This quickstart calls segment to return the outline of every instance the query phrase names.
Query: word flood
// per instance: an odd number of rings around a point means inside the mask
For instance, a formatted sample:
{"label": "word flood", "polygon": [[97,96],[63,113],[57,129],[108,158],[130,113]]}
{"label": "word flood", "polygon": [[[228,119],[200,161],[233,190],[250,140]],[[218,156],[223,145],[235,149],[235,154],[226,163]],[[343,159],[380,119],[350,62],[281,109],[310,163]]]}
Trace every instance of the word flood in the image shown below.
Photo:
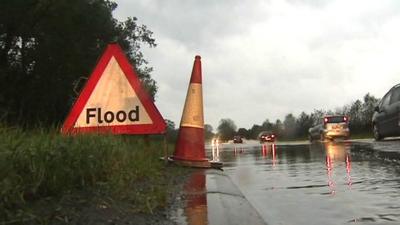
{"label": "word flood", "polygon": [[136,107],[128,112],[121,110],[115,113],[111,111],[106,111],[103,115],[102,113],[102,109],[100,108],[87,108],[86,111],[86,123],[90,125],[90,120],[91,118],[96,119],[99,124],[104,123],[102,122],[108,123],[112,123],[115,119],[119,122],[125,122],[127,119],[132,122],[139,121],[139,106],[134,106]]}

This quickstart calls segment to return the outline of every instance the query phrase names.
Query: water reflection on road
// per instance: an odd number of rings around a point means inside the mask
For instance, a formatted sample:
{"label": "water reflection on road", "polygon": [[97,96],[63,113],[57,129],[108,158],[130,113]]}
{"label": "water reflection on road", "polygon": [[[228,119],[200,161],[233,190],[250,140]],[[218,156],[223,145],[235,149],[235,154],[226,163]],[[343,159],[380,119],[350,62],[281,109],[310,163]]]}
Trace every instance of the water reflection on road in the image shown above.
{"label": "water reflection on road", "polygon": [[187,181],[184,186],[184,194],[186,201],[185,207],[184,208],[184,212],[187,218],[187,223],[190,225],[208,225],[207,203],[206,182],[206,176],[204,170],[198,170],[191,175]]}
{"label": "water reflection on road", "polygon": [[227,191],[218,197],[210,190],[209,181],[214,182],[209,173],[204,170],[195,171],[184,186],[186,205],[183,212],[187,216],[184,224],[195,225],[230,224],[236,218],[231,218],[230,222],[220,223],[227,220],[219,217],[223,216],[222,211],[235,206],[235,204],[226,205],[221,209],[211,203],[222,197],[229,200],[229,196],[238,196],[235,191],[228,190],[230,186],[237,188],[241,195],[250,202],[251,207],[267,224],[345,224],[349,223],[366,224],[400,224],[400,163],[395,160],[385,160],[385,153],[377,153],[365,144],[346,142],[324,142],[326,143],[280,144],[227,145],[220,149],[219,157],[225,166],[221,176],[234,182],[219,189],[218,193]]}
{"label": "water reflection on road", "polygon": [[335,162],[336,160],[336,164],[339,162],[345,162],[346,170],[346,178],[348,187],[351,188],[352,183],[351,178],[351,158],[349,152],[349,148],[348,144],[343,143],[339,143],[327,142],[326,144],[325,142],[326,160],[326,168],[327,172],[328,182],[329,189],[331,194],[335,194],[336,192],[336,183],[333,177],[334,176],[334,172]]}
{"label": "water reflection on road", "polygon": [[225,165],[225,171],[266,221],[270,224],[340,224],[356,222],[372,222],[380,224],[386,224],[390,222],[400,224],[400,184],[399,173],[400,169],[398,163],[389,163],[369,157],[365,157],[355,149],[360,146],[345,142],[327,142],[323,143],[296,145],[280,145],[270,144],[250,146],[238,145],[223,149],[220,156]]}

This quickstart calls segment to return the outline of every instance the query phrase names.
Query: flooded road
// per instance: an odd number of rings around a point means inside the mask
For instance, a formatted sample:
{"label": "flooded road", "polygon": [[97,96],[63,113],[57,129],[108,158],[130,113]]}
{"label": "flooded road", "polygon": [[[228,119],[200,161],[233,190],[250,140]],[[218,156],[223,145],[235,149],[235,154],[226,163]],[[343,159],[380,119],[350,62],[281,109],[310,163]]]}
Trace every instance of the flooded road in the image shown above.
{"label": "flooded road", "polygon": [[[219,216],[224,217],[223,209],[216,209],[214,202],[216,198],[211,193],[220,193],[232,187],[237,189],[237,196],[242,196],[249,204],[248,210],[253,211],[267,224],[400,224],[400,165],[399,160],[400,142],[378,144],[377,146],[391,145],[387,152],[374,149],[377,144],[346,142],[339,143],[331,142],[326,143],[270,144],[265,145],[253,144],[227,145],[221,148],[219,157],[224,164],[224,170],[219,175],[229,178],[230,182],[219,186],[219,191],[209,191],[214,188],[213,173],[205,172],[201,181],[204,190],[202,202],[208,213],[202,216],[203,223],[186,223],[190,224],[233,224],[231,223],[221,223]],[[228,205],[224,208],[233,207],[235,210],[235,204]],[[223,195],[229,195],[229,191]]]}
{"label": "flooded road", "polygon": [[356,222],[360,223],[365,222],[383,224],[389,223],[400,224],[400,164],[395,161],[387,161],[362,152],[368,147],[350,143],[338,143],[328,142],[321,143],[298,145],[265,145],[248,148],[235,147],[231,150],[227,149],[222,153],[222,159],[225,164],[225,173],[229,176],[268,224],[343,224]]}

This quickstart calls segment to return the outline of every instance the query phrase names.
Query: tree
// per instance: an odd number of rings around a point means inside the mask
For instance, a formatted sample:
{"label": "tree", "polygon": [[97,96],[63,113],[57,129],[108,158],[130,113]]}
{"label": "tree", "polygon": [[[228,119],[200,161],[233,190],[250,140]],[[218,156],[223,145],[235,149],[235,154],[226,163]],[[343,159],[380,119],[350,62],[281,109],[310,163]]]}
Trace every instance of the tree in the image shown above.
{"label": "tree", "polygon": [[351,106],[348,114],[350,118],[349,126],[351,131],[354,132],[359,132],[361,131],[363,126],[362,115],[362,102],[359,100],[354,101]]}
{"label": "tree", "polygon": [[215,134],[213,132],[213,127],[209,124],[205,124],[204,126],[204,130],[205,140],[209,140],[213,138]]}
{"label": "tree", "polygon": [[273,130],[276,135],[278,135],[279,138],[282,135],[283,131],[283,122],[282,124],[281,120],[277,119],[273,127]]}
{"label": "tree", "polygon": [[226,141],[232,139],[235,134],[237,128],[233,120],[229,119],[221,119],[219,123],[219,125],[217,129],[218,131],[219,136],[221,140]]}
{"label": "tree", "polygon": [[284,135],[289,138],[294,138],[296,129],[296,118],[290,113],[285,116],[285,119],[283,123],[284,129]]}
{"label": "tree", "polygon": [[322,110],[318,110],[314,109],[313,114],[312,112],[310,116],[313,124],[314,125],[316,125],[321,123],[324,116],[327,114],[326,111]]}
{"label": "tree", "polygon": [[297,129],[296,134],[297,137],[306,137],[308,134],[308,129],[313,126],[313,122],[311,116],[310,116],[304,112],[302,112],[299,116],[297,120],[296,121],[296,125]]}
{"label": "tree", "polygon": [[259,134],[261,134],[259,133],[263,131],[263,130],[262,126],[256,124],[255,123],[249,131],[249,135],[251,139],[257,139]]}
{"label": "tree", "polygon": [[273,127],[273,124],[267,119],[266,119],[261,126],[264,131],[272,131]]}
{"label": "tree", "polygon": [[144,43],[152,48],[156,46],[152,33],[146,26],[137,24],[137,18],[128,18],[125,22],[120,22],[113,18],[112,13],[117,4],[109,0],[16,0],[2,0],[0,6],[0,118],[11,124],[30,124],[34,123],[47,124],[59,123],[64,119],[76,96],[73,91],[74,83],[81,78],[87,78],[107,44],[111,42],[118,42],[127,54],[130,61],[134,64],[140,78],[149,94],[154,97],[157,91],[157,85],[150,75],[152,68],[148,66],[140,49]]}
{"label": "tree", "polygon": [[165,122],[167,126],[167,132],[172,131],[176,130],[175,129],[175,124],[172,120],[166,119],[165,118]]}
{"label": "tree", "polygon": [[172,120],[166,119],[165,120],[167,127],[167,133],[166,131],[167,139],[171,142],[175,142],[177,138],[178,132],[179,131],[175,128],[175,124]]}
{"label": "tree", "polygon": [[375,111],[375,107],[378,105],[379,99],[376,98],[368,93],[363,98],[364,101],[362,105],[362,118],[364,130],[371,130],[372,128],[372,117]]}
{"label": "tree", "polygon": [[237,135],[241,135],[239,136],[244,137],[247,139],[250,139],[249,131],[247,129],[243,128],[239,128],[237,132]]}

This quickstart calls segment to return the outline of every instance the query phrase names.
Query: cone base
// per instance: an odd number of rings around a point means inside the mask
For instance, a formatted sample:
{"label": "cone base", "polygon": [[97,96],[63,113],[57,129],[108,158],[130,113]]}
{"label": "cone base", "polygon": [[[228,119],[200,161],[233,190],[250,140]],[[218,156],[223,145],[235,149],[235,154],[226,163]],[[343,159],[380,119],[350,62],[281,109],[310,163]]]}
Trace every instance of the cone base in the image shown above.
{"label": "cone base", "polygon": [[196,168],[212,168],[222,170],[223,164],[222,162],[212,161],[199,161],[181,160],[174,160],[173,156],[171,157],[160,157],[160,161],[161,160],[181,166]]}
{"label": "cone base", "polygon": [[[173,158],[175,157],[168,157],[167,160],[168,162],[173,163],[179,166],[189,167],[196,168],[211,168],[220,169],[223,167],[223,163],[222,162],[208,161],[198,161],[182,160],[178,160]],[[165,157],[161,157],[160,159],[165,161]]]}
{"label": "cone base", "polygon": [[168,160],[173,163],[180,166],[190,167],[201,168],[211,168],[211,164],[208,160],[208,159],[196,161],[182,159],[172,156],[174,157],[169,157],[169,159]]}
{"label": "cone base", "polygon": [[221,162],[211,161],[210,163],[212,168],[217,169],[223,170],[222,167],[223,167],[223,163]]}
{"label": "cone base", "polygon": [[209,159],[207,158],[198,158],[188,157],[184,157],[173,155],[175,156],[171,156],[172,159],[178,161],[183,161],[196,162],[200,162],[209,161]]}

